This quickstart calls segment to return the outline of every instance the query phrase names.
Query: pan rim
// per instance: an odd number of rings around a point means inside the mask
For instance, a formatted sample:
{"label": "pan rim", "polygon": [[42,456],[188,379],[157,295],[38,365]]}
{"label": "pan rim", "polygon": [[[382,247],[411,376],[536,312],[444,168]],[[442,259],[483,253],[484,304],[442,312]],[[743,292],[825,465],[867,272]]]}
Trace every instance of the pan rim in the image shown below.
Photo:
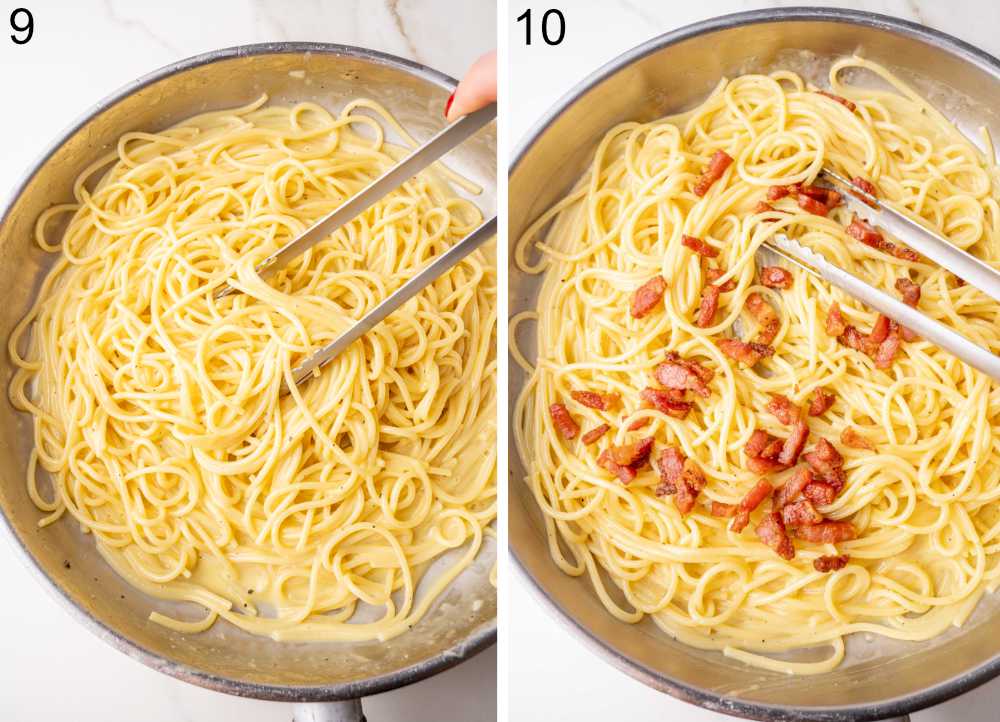
{"label": "pan rim", "polygon": [[[509,536],[508,547],[514,571],[551,615],[600,658],[643,684],[681,700],[714,711],[749,719],[779,722],[806,718],[820,722],[868,722],[906,715],[949,700],[973,689],[1000,675],[1000,644],[992,658],[961,674],[909,695],[887,699],[871,704],[820,707],[782,706],[730,698],[676,680],[625,655],[598,637],[560,607],[519,556],[513,538]],[[563,94],[528,130],[516,145],[508,169],[508,182],[537,141],[564,112],[585,94],[624,68],[656,52],[692,38],[742,26],[802,21],[839,23],[864,26],[915,39],[936,46],[1000,79],[1000,60],[988,52],[944,32],[907,20],[872,12],[839,8],[799,7],[745,11],[723,15],[690,24],[652,38],[619,55],[588,75]]]}
{"label": "pan rim", "polygon": [[[190,665],[173,661],[131,640],[83,610],[68,593],[50,577],[16,532],[4,511],[0,508],[0,527],[6,534],[19,559],[47,592],[79,623],[104,642],[154,670],[207,689],[237,696],[270,701],[301,702],[322,702],[355,699],[393,690],[422,680],[453,667],[496,643],[497,623],[495,618],[473,630],[467,637],[434,656],[381,675],[337,684],[296,686],[259,683],[209,673]],[[122,86],[88,108],[57,136],[21,175],[7,196],[0,217],[0,225],[5,225],[14,206],[34,177],[68,139],[101,113],[146,87],[171,76],[206,65],[244,57],[289,54],[322,54],[354,58],[400,69],[451,92],[458,84],[454,78],[417,62],[379,51],[343,44],[315,42],[284,41],[248,44],[208,51],[165,65]]]}

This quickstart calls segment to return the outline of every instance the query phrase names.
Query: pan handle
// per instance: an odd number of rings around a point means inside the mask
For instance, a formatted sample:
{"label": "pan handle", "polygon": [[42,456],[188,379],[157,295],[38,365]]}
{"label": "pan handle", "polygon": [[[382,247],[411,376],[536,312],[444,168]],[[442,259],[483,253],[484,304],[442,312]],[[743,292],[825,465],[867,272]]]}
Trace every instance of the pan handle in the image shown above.
{"label": "pan handle", "polygon": [[293,709],[293,722],[366,722],[360,699],[347,700],[319,703],[300,703],[295,705]]}

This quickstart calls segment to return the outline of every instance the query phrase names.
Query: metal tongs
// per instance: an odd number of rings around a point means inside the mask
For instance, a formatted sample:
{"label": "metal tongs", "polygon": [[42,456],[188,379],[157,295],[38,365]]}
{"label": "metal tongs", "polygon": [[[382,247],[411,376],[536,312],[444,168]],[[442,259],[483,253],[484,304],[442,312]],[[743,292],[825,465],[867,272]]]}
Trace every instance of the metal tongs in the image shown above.
{"label": "metal tongs", "polygon": [[[948,351],[963,361],[1000,381],[1000,357],[959,333],[827,261],[823,256],[782,234],[776,234],[762,245],[811,274],[823,279],[888,317]],[[838,190],[849,208],[900,239],[910,247],[1000,302],[1000,272],[976,257],[953,245],[940,235],[908,217],[890,205],[869,194],[835,172],[824,168],[820,177]]]}
{"label": "metal tongs", "polygon": [[[282,267],[351,221],[375,203],[436,161],[496,118],[496,104],[493,103],[455,121],[340,206],[256,266],[255,271],[266,281]],[[496,220],[494,216],[436,258],[371,310],[340,336],[315,352],[292,371],[296,386],[345,350],[345,349],[490,238],[496,235]],[[215,295],[218,299],[239,291],[231,286]]]}

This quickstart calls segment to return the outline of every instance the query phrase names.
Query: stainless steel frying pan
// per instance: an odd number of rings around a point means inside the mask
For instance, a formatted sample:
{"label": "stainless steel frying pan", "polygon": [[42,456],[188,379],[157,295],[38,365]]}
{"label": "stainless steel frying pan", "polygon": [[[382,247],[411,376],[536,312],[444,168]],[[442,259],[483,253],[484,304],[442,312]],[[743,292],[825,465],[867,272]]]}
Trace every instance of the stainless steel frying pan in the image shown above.
{"label": "stainless steel frying pan", "polygon": [[[96,554],[92,539],[84,537],[68,519],[42,531],[35,526],[39,515],[24,490],[23,475],[31,445],[30,419],[12,408],[4,392],[0,412],[0,526],[9,532],[16,550],[42,583],[77,619],[105,641],[148,666],[194,684],[240,696],[305,703],[329,703],[296,709],[298,719],[355,720],[362,718],[359,698],[409,684],[451,667],[493,643],[496,637],[496,594],[488,579],[496,549],[490,548],[455,583],[419,625],[391,642],[287,644],[254,637],[224,623],[201,635],[184,635],[147,621],[151,608],[183,614],[177,605],[150,599],[126,584]],[[421,141],[443,127],[442,108],[456,81],[424,66],[374,51],[330,44],[279,43],[239,47],[205,54],[171,65],[128,85],[90,110],[45,151],[19,184],[0,219],[0,287],[6,292],[0,315],[0,337],[5,338],[27,310],[53,257],[38,250],[32,239],[34,221],[47,206],[72,199],[72,180],[92,161],[109,150],[123,132],[164,128],[195,113],[247,103],[266,91],[275,102],[316,101],[335,109],[361,94],[383,103]],[[496,148],[494,124],[448,156],[447,163],[482,185],[486,191],[475,199],[487,215],[495,210]],[[0,380],[5,390],[13,369],[6,353],[0,354]]]}
{"label": "stainless steel frying pan", "polygon": [[[746,12],[699,23],[653,39],[606,65],[574,88],[534,127],[517,150],[509,177],[509,236],[512,243],[535,217],[561,197],[585,168],[596,144],[610,126],[625,120],[649,120],[693,106],[724,76],[788,66],[822,82],[832,58],[857,52],[889,67],[911,82],[967,132],[983,124],[1000,136],[1000,61],[950,36],[904,21],[868,13],[834,9],[802,8]],[[630,626],[609,616],[585,580],[563,575],[550,560],[537,506],[522,481],[524,470],[510,442],[509,544],[517,565],[551,611],[607,661],[650,686],[711,710],[759,720],[822,720],[828,722],[876,720],[905,714],[944,701],[1000,674],[1000,594],[986,597],[966,625],[927,643],[895,643],[859,638],[849,640],[847,661],[838,670],[819,677],[793,678],[750,668],[717,654],[690,649],[660,632],[649,622]],[[519,274],[510,263],[510,313],[533,308],[541,278]],[[512,363],[509,389],[511,408],[524,383],[524,375]],[[523,340],[530,359],[534,354],[528,329]]]}

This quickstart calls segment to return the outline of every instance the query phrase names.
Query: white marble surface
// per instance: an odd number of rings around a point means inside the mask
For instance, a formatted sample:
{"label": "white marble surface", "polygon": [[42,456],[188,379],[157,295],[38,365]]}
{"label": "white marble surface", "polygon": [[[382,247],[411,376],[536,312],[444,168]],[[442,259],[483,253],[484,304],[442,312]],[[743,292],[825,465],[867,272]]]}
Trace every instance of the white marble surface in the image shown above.
{"label": "white marble surface", "polygon": [[[6,195],[30,162],[66,126],[92,104],[128,81],[166,64],[200,52],[245,43],[282,40],[330,41],[364,46],[415,59],[457,77],[470,62],[496,44],[496,7],[493,0],[353,0],[176,0],[167,3],[148,0],[25,0],[0,7],[0,76],[5,96],[0,120],[0,193]],[[290,706],[234,698],[190,686],[154,672],[105,645],[73,621],[22,568],[6,541],[0,541],[0,579],[5,580],[0,613],[0,720],[74,720],[78,722],[204,722],[227,719],[243,722],[287,722],[291,717]],[[496,719],[496,654],[492,648],[456,668],[424,682],[365,701],[371,722],[387,720],[438,722],[486,722]],[[9,42],[6,20],[11,8],[24,4],[35,13],[35,37],[24,47]]]}
{"label": "white marble surface", "polygon": [[[710,17],[750,9],[811,4],[850,7],[884,13],[927,24],[957,36],[1000,56],[1000,4],[993,0],[885,0],[825,3],[718,0],[576,0],[558,3],[534,3],[512,0],[507,15],[510,49],[509,103],[505,110],[512,147],[549,107],[583,77],[624,51],[656,35]],[[631,722],[716,722],[735,719],[700,709],[659,693],[626,676],[597,657],[570,635],[541,608],[524,583],[515,576],[511,583],[509,615],[510,625],[509,719],[519,722],[580,722],[594,720],[627,720]],[[954,701],[914,715],[914,722],[994,722],[1000,718],[1000,679]],[[559,7],[566,16],[567,28],[565,41],[555,49],[536,41],[529,49],[523,46],[523,27],[513,21],[527,7],[534,8],[536,17],[548,7]]]}

